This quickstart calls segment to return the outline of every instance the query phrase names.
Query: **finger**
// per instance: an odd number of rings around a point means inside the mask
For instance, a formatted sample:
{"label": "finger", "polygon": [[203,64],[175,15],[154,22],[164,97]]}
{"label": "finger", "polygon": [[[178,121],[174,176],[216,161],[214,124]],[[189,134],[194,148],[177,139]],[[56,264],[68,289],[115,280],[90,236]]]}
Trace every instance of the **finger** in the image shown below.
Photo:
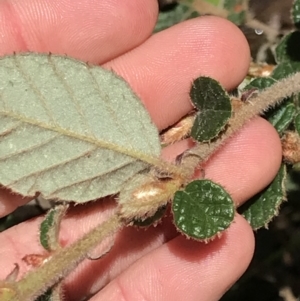
{"label": "finger", "polygon": [[39,52],[49,52],[69,55],[76,58],[99,64],[111,59],[133,48],[143,42],[152,33],[157,17],[157,0],[136,0],[126,1],[108,0],[104,1],[90,0],[86,1],[72,0],[57,0],[41,1],[37,0],[19,1],[0,1],[0,55],[16,52],[32,51]]}
{"label": "finger", "polygon": [[[215,181],[225,186],[228,191],[233,194],[233,198],[236,203],[245,201],[247,197],[254,195],[261,189],[258,179],[262,181],[271,180],[274,166],[278,165],[278,155],[273,149],[278,148],[278,136],[270,126],[263,120],[257,119],[250,123],[225,146],[226,150],[223,155],[221,149],[215,156],[215,166],[213,166],[213,157],[204,171]],[[80,267],[67,281],[67,294],[74,300],[87,294],[94,293],[106,285],[110,280],[114,278],[140,257],[157,248],[176,235],[172,226],[165,222],[156,228],[150,227],[146,232],[142,230],[138,231],[134,228],[126,228],[117,235],[115,244],[110,253],[98,261],[86,261]],[[1,247],[0,266],[4,266],[0,273],[0,278],[3,279],[11,270],[16,262],[20,265],[20,272],[22,276],[29,268],[19,259],[28,254],[34,254],[43,252],[36,236],[41,218],[16,226],[0,234],[0,243]],[[63,221],[61,231],[60,240],[64,246],[69,245],[93,227],[105,219],[111,211],[102,212],[105,207],[105,202],[99,202],[81,206],[77,206],[71,215]],[[231,166],[224,172],[218,172],[218,167],[225,168],[222,160],[227,161]],[[239,177],[243,177],[243,183],[248,183],[244,189],[239,189]],[[267,169],[271,172],[263,178],[259,178],[260,173]],[[247,169],[252,166],[256,167],[252,171]],[[77,212],[82,212],[78,217]],[[230,157],[235,154],[234,159]],[[247,156],[244,155],[247,149]],[[268,143],[263,141],[267,139]],[[243,162],[238,164],[234,163]]]}
{"label": "finger", "polygon": [[210,76],[216,79],[229,90],[235,87],[243,80],[248,68],[250,57],[248,44],[242,32],[234,25],[227,20],[214,17],[202,17],[184,22],[152,36],[142,45],[106,64],[105,67],[112,69],[125,78],[141,98],[145,104],[152,118],[157,126],[162,129],[174,123],[191,110],[192,106],[188,96],[192,80],[202,75]]}
{"label": "finger", "polygon": [[208,244],[201,243],[189,240],[182,236],[177,237],[137,261],[128,269],[113,281],[99,293],[91,299],[91,301],[106,300],[114,301],[121,300],[125,301],[152,300],[163,301],[167,300],[182,301],[180,300],[192,301],[196,300],[209,301],[219,300],[222,295],[227,291],[242,274],[246,269],[252,257],[254,246],[253,234],[251,228],[243,218],[237,215],[234,222],[222,237]]}

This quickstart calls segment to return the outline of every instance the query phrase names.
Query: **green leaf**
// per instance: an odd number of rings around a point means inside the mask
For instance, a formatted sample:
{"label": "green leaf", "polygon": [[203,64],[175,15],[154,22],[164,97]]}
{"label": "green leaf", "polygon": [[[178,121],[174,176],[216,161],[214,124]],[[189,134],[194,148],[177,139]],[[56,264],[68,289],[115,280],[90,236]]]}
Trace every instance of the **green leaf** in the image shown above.
{"label": "green leaf", "polygon": [[296,109],[294,104],[290,102],[286,102],[286,104],[282,103],[279,107],[271,110],[271,111],[266,114],[266,116],[268,120],[275,128],[280,135],[286,130],[293,121],[293,119],[296,113]]}
{"label": "green leaf", "polygon": [[154,32],[158,32],[168,28],[172,26],[185,20],[197,17],[199,14],[188,6],[182,3],[179,3],[175,8],[169,11],[161,12],[159,14],[157,22],[155,27]]}
{"label": "green leaf", "polygon": [[299,135],[300,135],[300,113],[298,113],[295,117],[294,122],[295,128]]}
{"label": "green leaf", "polygon": [[234,204],[229,194],[219,185],[209,180],[195,180],[187,185],[183,191],[177,191],[173,200],[172,207],[175,224],[179,231],[184,233],[189,237],[199,240],[207,240],[214,237],[217,234],[227,229],[233,220],[235,212]]}
{"label": "green leaf", "polygon": [[254,230],[258,229],[262,227],[266,227],[268,224],[278,213],[279,208],[282,202],[286,199],[285,182],[286,174],[286,170],[285,165],[282,165],[277,175],[271,184],[261,192],[256,195],[239,208],[238,211],[240,213],[247,219],[251,226]]}
{"label": "green leaf", "polygon": [[[286,130],[293,121],[296,112],[296,108],[294,104],[290,101],[286,101],[280,104],[282,105],[270,109],[265,115],[266,119],[272,124],[280,135]],[[270,77],[264,77],[260,78],[257,78],[250,82],[244,89],[246,91],[255,88],[262,90],[274,84],[276,80]]]}
{"label": "green leaf", "polygon": [[68,201],[84,202],[118,192],[126,180],[158,160],[160,152],[160,144],[157,130],[144,107],[125,81],[110,71],[62,56],[29,53],[4,57],[0,59],[0,89],[1,93],[0,106],[0,183],[23,196],[33,196],[39,193],[46,199],[58,199]]}
{"label": "green leaf", "polygon": [[232,113],[231,102],[227,93],[217,81],[207,77],[200,77],[193,81],[190,93],[190,96],[193,103],[199,111],[198,113],[191,131],[191,136],[199,142],[208,141],[216,137],[225,126],[230,118]]}
{"label": "green leaf", "polygon": [[62,219],[65,215],[68,206],[64,205],[58,205],[48,211],[43,221],[40,226],[40,241],[42,246],[48,251],[54,251],[58,249],[59,247],[59,242],[58,240],[60,225]]}
{"label": "green leaf", "polygon": [[299,30],[300,28],[300,1],[298,0],[294,0],[294,3],[292,9],[292,18],[295,25]]}
{"label": "green leaf", "polygon": [[268,87],[269,87],[276,82],[276,80],[270,77],[258,77],[251,81],[243,90],[246,91],[255,88],[259,90],[262,90]]}
{"label": "green leaf", "polygon": [[271,77],[277,80],[285,78],[297,72],[300,72],[300,62],[290,62],[286,61],[284,62],[279,64],[273,71],[271,75]]}
{"label": "green leaf", "polygon": [[300,33],[299,31],[295,31],[291,33],[283,37],[283,38],[279,44],[276,48],[276,60],[278,63],[287,62],[300,62],[300,52],[298,51],[300,47]]}

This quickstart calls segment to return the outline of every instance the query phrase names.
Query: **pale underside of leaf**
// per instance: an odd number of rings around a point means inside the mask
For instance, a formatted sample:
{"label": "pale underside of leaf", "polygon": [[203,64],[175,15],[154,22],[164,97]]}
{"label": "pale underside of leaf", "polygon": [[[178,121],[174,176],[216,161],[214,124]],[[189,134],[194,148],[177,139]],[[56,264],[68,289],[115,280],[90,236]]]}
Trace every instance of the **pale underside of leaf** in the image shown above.
{"label": "pale underside of leaf", "polygon": [[160,151],[160,146],[158,133],[143,105],[125,81],[110,71],[83,63],[66,57],[32,53],[3,57],[0,62],[0,183],[14,191],[25,196],[33,196],[39,192],[45,199],[56,199],[69,201],[84,202],[118,192],[125,181],[138,172],[157,162]]}

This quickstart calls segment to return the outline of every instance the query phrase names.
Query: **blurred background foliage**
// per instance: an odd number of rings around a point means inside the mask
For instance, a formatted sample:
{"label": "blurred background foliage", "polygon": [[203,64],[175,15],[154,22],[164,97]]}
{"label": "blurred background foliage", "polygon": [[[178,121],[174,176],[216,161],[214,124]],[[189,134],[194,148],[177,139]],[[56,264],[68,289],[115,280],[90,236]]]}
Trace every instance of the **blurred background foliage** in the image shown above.
{"label": "blurred background foliage", "polygon": [[161,12],[155,30],[157,32],[185,20],[206,14],[212,14],[227,18],[239,26],[244,33],[249,43],[252,57],[256,61],[270,62],[275,63],[275,61],[270,48],[278,43],[281,37],[286,33],[293,29],[294,25],[290,16],[293,0],[215,0],[180,0],[176,2],[175,0],[159,0],[160,8]]}

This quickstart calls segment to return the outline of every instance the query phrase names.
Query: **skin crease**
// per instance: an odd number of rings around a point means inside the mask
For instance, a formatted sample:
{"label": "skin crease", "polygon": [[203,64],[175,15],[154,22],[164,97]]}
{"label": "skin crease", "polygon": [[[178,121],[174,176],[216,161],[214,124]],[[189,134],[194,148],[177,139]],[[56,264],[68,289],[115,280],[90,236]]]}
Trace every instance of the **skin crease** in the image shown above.
{"label": "skin crease", "polygon": [[[1,0],[0,5],[0,55],[21,51],[38,51],[63,53],[113,69],[127,80],[141,98],[159,129],[171,124],[190,110],[191,105],[188,99],[188,93],[191,81],[199,75],[208,75],[218,79],[228,90],[234,87],[244,78],[249,62],[249,49],[243,36],[237,28],[227,21],[213,17],[203,17],[188,21],[150,37],[157,15],[157,1],[143,0],[119,1],[115,0],[97,1],[55,0],[47,1],[29,0],[17,1]],[[220,239],[216,239],[208,245],[188,240],[177,234],[168,217],[156,228],[151,227],[146,231],[127,227],[115,236],[116,242],[111,252],[99,261],[85,261],[66,281],[66,300],[78,301],[85,295],[96,293],[91,300],[131,300],[183,300],[192,301],[201,299],[209,301],[218,300],[246,269],[253,254],[253,235],[249,226],[243,218],[237,215],[235,221]],[[270,124],[258,117],[248,124],[206,163],[205,175],[226,187],[239,205],[259,191],[273,179],[281,163],[281,148],[278,136]],[[20,266],[20,275],[30,269],[20,258],[27,254],[43,252],[37,238],[38,228],[42,218],[38,217],[0,233],[0,279],[4,279],[17,261]],[[70,244],[113,212],[114,200],[102,201],[72,208],[63,223],[60,234],[60,240],[63,245]],[[4,216],[29,200],[1,191],[0,196],[0,215]],[[185,140],[164,151],[164,157],[169,161],[190,145],[190,140]],[[101,251],[97,249],[95,255]]]}

